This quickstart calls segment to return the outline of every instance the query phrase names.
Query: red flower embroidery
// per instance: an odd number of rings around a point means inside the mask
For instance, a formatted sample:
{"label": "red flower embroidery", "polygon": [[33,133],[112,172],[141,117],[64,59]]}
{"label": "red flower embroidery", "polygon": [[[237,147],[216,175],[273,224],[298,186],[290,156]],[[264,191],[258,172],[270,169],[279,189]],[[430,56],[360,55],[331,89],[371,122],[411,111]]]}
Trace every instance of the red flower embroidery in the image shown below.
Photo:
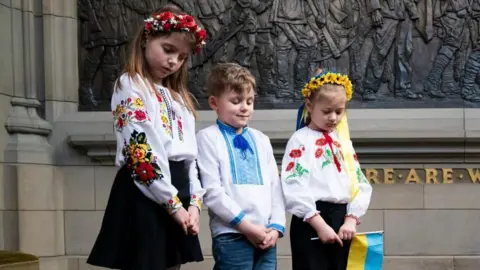
{"label": "red flower embroidery", "polygon": [[196,195],[192,195],[192,199],[196,199]]}
{"label": "red flower embroidery", "polygon": [[146,119],[147,118],[146,115],[145,111],[141,110],[136,110],[135,113],[135,119],[139,121],[142,121]]}
{"label": "red flower embroidery", "polygon": [[302,151],[299,149],[294,149],[290,152],[289,156],[292,158],[298,158],[302,156]]}
{"label": "red flower embroidery", "polygon": [[321,138],[316,140],[316,145],[319,146],[323,146],[327,144],[327,140],[325,138]]}
{"label": "red flower embroidery", "polygon": [[355,154],[353,155],[354,159],[354,160],[358,161],[358,159],[357,154]]}
{"label": "red flower embroidery", "polygon": [[335,147],[340,148],[341,148],[341,144],[339,142],[335,141],[334,140],[333,144]]}
{"label": "red flower embroidery", "polygon": [[324,152],[322,148],[318,148],[315,153],[315,158],[317,158],[317,159],[321,157],[322,156]]}
{"label": "red flower embroidery", "polygon": [[153,168],[151,164],[147,163],[139,163],[136,168],[135,171],[139,178],[141,182],[147,182],[150,180],[155,178],[154,168]]}
{"label": "red flower embroidery", "polygon": [[163,102],[163,101],[162,97],[158,94],[156,95],[157,97],[158,102],[161,102],[159,103]]}
{"label": "red flower embroidery", "polygon": [[294,162],[291,162],[287,165],[286,170],[287,172],[291,171],[293,168],[295,164]]}

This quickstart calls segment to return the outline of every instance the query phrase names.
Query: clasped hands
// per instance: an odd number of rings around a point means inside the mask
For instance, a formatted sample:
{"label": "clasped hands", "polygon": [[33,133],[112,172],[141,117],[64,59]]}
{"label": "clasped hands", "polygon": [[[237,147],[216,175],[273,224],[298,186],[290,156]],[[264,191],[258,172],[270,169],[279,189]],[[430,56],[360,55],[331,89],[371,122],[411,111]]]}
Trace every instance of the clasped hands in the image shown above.
{"label": "clasped hands", "polygon": [[176,212],[172,215],[173,219],[181,226],[186,236],[187,235],[189,234],[194,235],[198,235],[199,231],[199,223],[200,219],[199,210],[196,206],[189,206],[188,211],[186,210],[182,207]]}

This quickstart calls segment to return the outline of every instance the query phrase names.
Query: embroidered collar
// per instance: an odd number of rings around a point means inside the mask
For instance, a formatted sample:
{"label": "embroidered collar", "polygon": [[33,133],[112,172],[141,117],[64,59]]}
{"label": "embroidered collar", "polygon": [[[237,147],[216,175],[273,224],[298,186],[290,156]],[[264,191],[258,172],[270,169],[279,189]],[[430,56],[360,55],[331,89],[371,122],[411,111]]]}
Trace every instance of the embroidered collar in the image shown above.
{"label": "embroidered collar", "polygon": [[248,127],[244,127],[241,133],[237,135],[237,129],[229,125],[228,125],[217,119],[217,126],[218,124],[220,130],[231,134],[234,135],[233,142],[234,147],[241,150],[243,156],[245,160],[246,156],[246,150],[250,150],[253,155],[253,150],[248,141],[244,136],[248,130]]}

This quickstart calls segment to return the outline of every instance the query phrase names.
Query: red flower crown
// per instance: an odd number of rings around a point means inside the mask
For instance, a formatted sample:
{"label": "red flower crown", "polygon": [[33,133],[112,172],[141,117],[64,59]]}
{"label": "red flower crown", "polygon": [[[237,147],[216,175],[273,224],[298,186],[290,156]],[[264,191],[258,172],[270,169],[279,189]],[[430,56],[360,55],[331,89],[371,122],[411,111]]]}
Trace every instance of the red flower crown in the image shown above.
{"label": "red flower crown", "polygon": [[176,15],[171,12],[155,13],[150,17],[144,20],[144,26],[146,34],[148,35],[152,33],[165,32],[180,31],[189,32],[194,34],[196,38],[196,48],[195,52],[197,52],[207,43],[205,43],[207,32],[199,26],[198,26],[193,17],[189,15]]}

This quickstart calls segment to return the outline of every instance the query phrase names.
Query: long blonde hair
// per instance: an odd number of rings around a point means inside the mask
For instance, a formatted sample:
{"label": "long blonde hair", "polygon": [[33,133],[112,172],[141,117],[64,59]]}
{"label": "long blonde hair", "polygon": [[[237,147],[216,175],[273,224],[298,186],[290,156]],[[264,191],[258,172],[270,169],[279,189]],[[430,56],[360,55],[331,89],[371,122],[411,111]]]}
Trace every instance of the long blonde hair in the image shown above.
{"label": "long blonde hair", "polygon": [[[145,57],[145,46],[147,39],[143,25],[136,34],[131,46],[129,55],[126,64],[124,68],[124,72],[127,73],[129,78],[138,83],[137,75],[144,79],[151,92],[156,92],[156,89],[153,77],[148,69],[148,64]],[[164,87],[168,88],[174,100],[180,103],[182,98],[185,105],[192,114],[197,117],[196,107],[194,103],[195,97],[189,92],[187,87],[188,79],[188,59],[186,59],[181,67],[174,73],[163,79],[162,83]],[[157,11],[157,13],[166,12],[168,11],[176,15],[184,15],[185,13],[175,6],[170,3]],[[187,37],[186,39],[193,51],[196,46],[196,39],[193,33],[187,32],[180,32]],[[168,37],[172,32],[164,33],[153,33],[149,36],[158,37]],[[117,81],[117,85],[115,91],[121,87],[119,79]]]}

